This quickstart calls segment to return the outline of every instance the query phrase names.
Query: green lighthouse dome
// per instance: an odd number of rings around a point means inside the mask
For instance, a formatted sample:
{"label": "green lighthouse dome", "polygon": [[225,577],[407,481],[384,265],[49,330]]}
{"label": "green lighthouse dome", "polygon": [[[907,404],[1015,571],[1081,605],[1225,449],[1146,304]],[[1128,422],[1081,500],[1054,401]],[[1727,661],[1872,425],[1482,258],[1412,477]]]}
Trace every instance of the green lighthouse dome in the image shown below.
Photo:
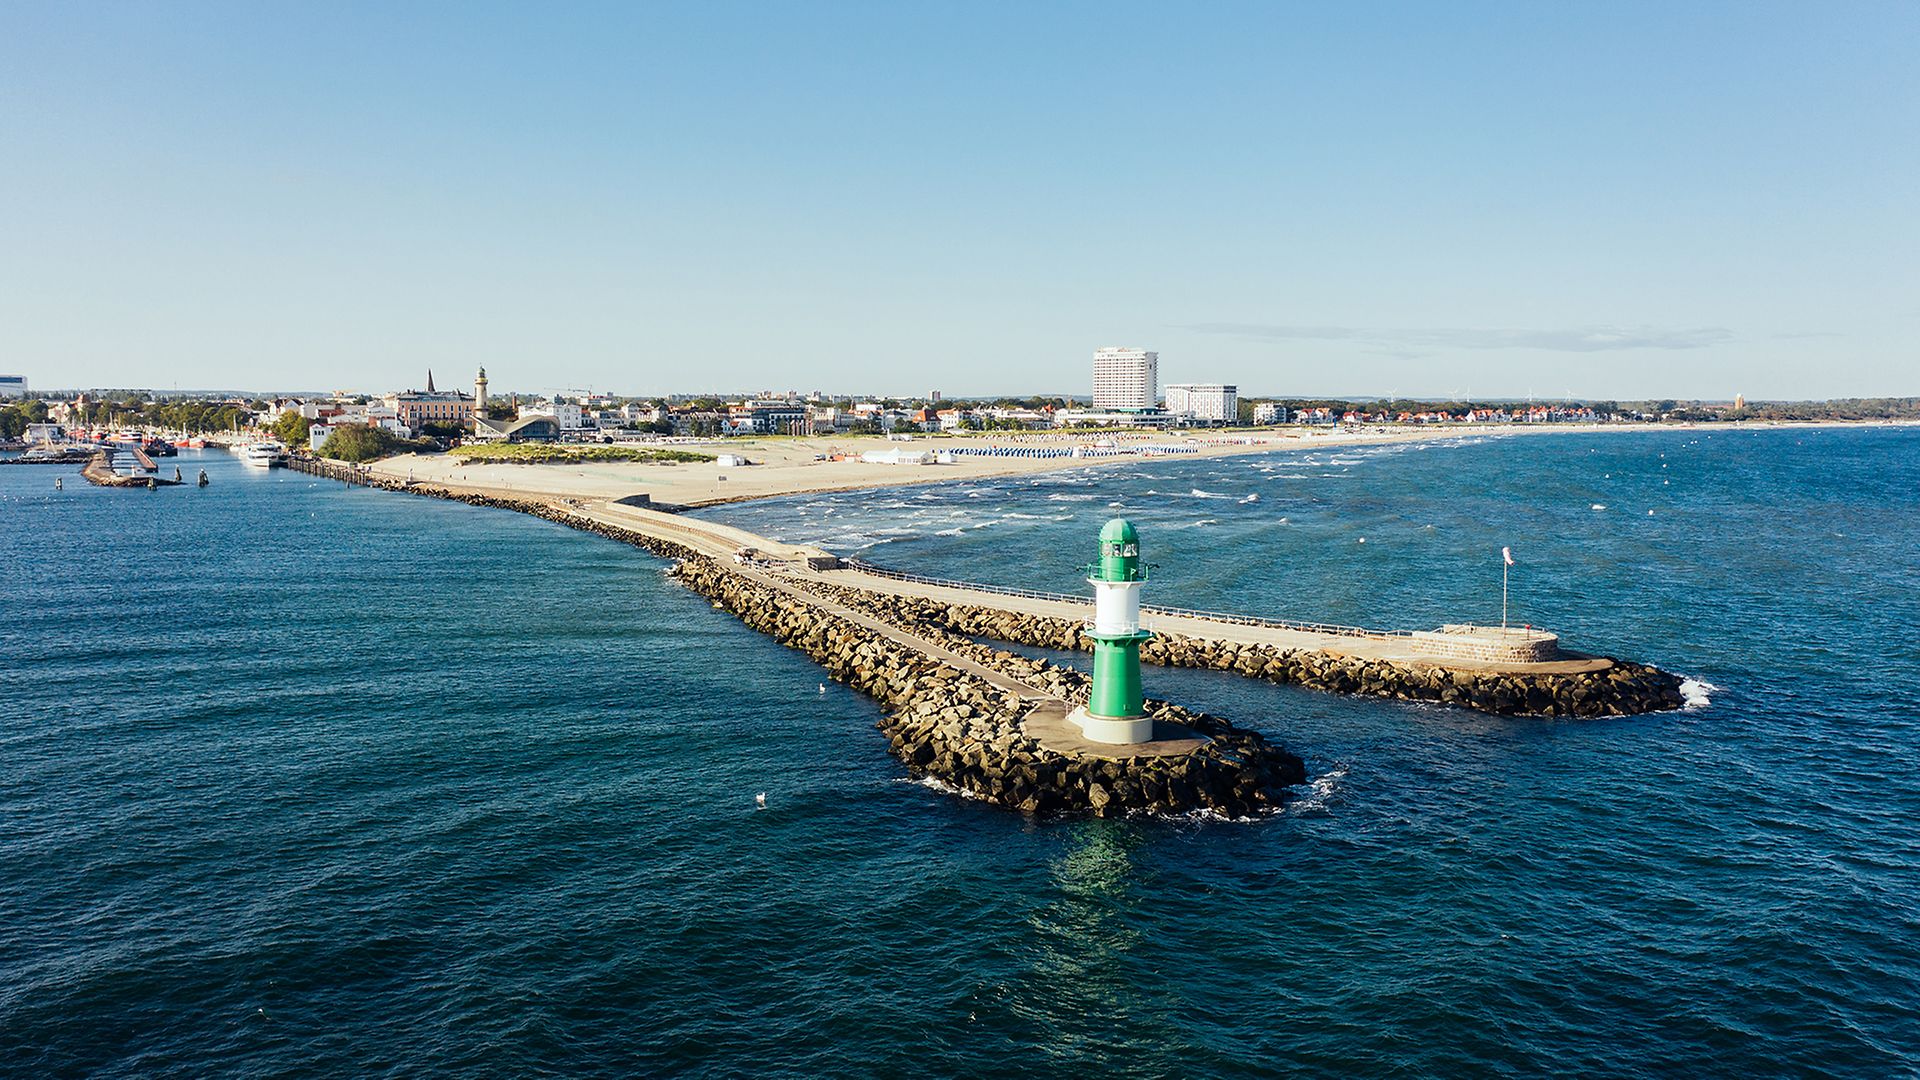
{"label": "green lighthouse dome", "polygon": [[1144,579],[1139,560],[1138,532],[1129,520],[1117,517],[1108,521],[1100,531],[1098,575],[1102,581],[1136,581]]}

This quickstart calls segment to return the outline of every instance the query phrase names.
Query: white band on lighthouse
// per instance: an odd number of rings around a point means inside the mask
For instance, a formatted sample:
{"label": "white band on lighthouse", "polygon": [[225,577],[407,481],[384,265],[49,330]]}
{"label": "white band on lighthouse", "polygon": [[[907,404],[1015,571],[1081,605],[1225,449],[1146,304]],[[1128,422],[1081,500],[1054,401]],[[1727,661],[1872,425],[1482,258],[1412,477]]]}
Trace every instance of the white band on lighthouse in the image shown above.
{"label": "white band on lighthouse", "polygon": [[1095,614],[1094,629],[1096,633],[1119,635],[1136,633],[1139,629],[1140,590],[1141,582],[1135,581],[1117,582],[1089,579],[1095,590]]}

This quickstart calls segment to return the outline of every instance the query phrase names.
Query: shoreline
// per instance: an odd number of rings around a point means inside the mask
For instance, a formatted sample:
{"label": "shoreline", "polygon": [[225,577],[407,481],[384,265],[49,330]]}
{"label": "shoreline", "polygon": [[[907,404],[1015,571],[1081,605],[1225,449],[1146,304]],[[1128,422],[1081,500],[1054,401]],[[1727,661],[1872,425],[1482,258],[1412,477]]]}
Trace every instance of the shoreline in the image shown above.
{"label": "shoreline", "polygon": [[879,464],[850,460],[822,460],[822,456],[877,448],[940,451],[963,445],[1056,446],[1087,445],[1092,438],[1076,437],[922,437],[904,442],[873,437],[735,438],[701,446],[753,459],[754,464],[722,466],[717,463],[466,463],[447,455],[401,455],[371,464],[370,474],[390,481],[429,484],[503,498],[619,499],[645,494],[655,508],[685,511],[766,499],[969,481],[1160,461],[1184,461],[1280,452],[1338,449],[1454,439],[1672,431],[1736,431],[1920,426],[1920,421],[1808,421],[1735,425],[1513,425],[1365,430],[1302,434],[1264,430],[1211,437],[1219,441],[1198,443],[1196,452],[1087,458],[966,457],[944,465]]}

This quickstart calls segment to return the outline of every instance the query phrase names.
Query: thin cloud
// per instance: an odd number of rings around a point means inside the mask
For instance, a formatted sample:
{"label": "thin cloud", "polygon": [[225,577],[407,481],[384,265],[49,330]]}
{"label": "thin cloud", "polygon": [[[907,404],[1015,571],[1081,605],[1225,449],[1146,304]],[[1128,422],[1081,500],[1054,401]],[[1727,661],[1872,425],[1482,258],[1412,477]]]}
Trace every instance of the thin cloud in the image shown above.
{"label": "thin cloud", "polygon": [[1459,348],[1468,349],[1525,349],[1577,353],[1642,349],[1683,350],[1706,348],[1733,341],[1734,333],[1720,326],[1676,329],[1599,327],[1553,330],[1441,328],[1400,329],[1215,322],[1188,325],[1183,328],[1197,333],[1235,336],[1264,341],[1350,341],[1401,349]]}

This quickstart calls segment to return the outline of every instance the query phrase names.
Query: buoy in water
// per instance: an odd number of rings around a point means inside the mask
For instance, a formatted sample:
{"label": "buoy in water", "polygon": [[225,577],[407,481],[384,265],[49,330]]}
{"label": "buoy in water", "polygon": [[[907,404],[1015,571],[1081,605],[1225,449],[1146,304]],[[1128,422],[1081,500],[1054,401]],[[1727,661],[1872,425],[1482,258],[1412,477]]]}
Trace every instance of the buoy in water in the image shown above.
{"label": "buoy in water", "polygon": [[767,801],[767,794],[763,792],[756,795],[756,806],[759,808],[765,808]]}
{"label": "buoy in water", "polygon": [[55,484],[56,490],[63,490],[63,479],[59,477],[56,477]]}
{"label": "buoy in water", "polygon": [[197,484],[201,487],[209,486],[209,479],[206,472],[203,468],[199,473]]}

